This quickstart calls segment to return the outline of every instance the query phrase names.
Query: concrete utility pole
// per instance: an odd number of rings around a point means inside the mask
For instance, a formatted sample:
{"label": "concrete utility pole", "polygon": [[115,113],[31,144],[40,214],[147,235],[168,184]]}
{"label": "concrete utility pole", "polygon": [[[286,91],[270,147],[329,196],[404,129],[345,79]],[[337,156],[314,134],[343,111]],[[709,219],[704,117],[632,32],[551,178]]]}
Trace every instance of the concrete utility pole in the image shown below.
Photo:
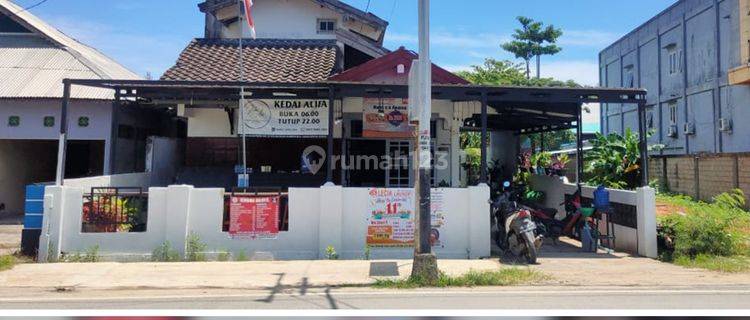
{"label": "concrete utility pole", "polygon": [[418,214],[416,218],[416,229],[415,250],[412,273],[412,277],[418,277],[428,282],[433,283],[437,282],[438,274],[436,256],[432,254],[429,239],[431,231],[431,202],[430,198],[431,188],[431,136],[430,127],[431,113],[432,69],[429,50],[429,0],[419,0],[419,54],[417,88],[411,91],[417,93],[419,100],[417,105],[419,110],[419,127],[416,142],[418,146],[418,173],[415,185],[415,194],[418,206]]}

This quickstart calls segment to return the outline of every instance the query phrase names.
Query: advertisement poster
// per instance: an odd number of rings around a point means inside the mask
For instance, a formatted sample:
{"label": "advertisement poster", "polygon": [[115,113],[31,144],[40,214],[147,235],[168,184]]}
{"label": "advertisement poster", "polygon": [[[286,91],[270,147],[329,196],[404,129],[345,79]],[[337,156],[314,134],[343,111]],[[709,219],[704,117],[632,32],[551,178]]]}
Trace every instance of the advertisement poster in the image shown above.
{"label": "advertisement poster", "polygon": [[369,221],[366,243],[370,246],[377,247],[406,247],[413,246],[414,238],[414,189],[384,188],[371,188],[369,191],[369,203],[368,201]]}
{"label": "advertisement poster", "polygon": [[[372,247],[410,247],[414,246],[415,216],[415,195],[413,189],[382,188],[370,188],[369,192],[368,209],[369,213],[366,243]],[[433,247],[446,247],[440,229],[445,225],[444,194],[440,189],[432,189],[431,220],[432,228],[430,236],[430,242]]]}
{"label": "advertisement poster", "polygon": [[229,233],[232,238],[276,238],[279,232],[279,209],[280,197],[276,196],[258,196],[254,197],[242,196],[232,196],[230,199],[230,220]]}
{"label": "advertisement poster", "polygon": [[[244,124],[237,127],[238,134],[244,134],[248,136],[326,136],[328,132],[328,114],[329,110],[328,101],[324,100],[305,100],[301,99],[289,100],[259,100],[241,100]],[[238,114],[237,120],[238,124],[241,118]]]}
{"label": "advertisement poster", "polygon": [[442,232],[445,231],[441,228],[445,225],[445,218],[446,214],[445,209],[445,201],[444,203],[445,196],[442,189],[431,189],[431,225],[432,227],[430,237],[430,242],[432,247],[444,248],[445,244]]}
{"label": "advertisement poster", "polygon": [[413,130],[409,124],[409,116],[408,99],[396,98],[365,98],[363,108],[363,137],[376,138],[409,138],[413,136]]}

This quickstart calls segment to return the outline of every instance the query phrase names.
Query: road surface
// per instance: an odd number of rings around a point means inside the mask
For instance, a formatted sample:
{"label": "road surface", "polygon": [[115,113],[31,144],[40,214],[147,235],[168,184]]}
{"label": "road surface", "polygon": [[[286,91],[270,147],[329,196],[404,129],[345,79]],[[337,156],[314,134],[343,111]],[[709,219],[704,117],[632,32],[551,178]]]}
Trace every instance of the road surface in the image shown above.
{"label": "road surface", "polygon": [[233,309],[746,309],[750,308],[750,289],[746,286],[647,288],[642,287],[527,287],[391,290],[359,288],[272,289],[251,291],[210,289],[200,290],[126,290],[91,292],[80,292],[75,290],[67,292],[38,292],[28,296],[6,292],[0,295],[0,309]]}

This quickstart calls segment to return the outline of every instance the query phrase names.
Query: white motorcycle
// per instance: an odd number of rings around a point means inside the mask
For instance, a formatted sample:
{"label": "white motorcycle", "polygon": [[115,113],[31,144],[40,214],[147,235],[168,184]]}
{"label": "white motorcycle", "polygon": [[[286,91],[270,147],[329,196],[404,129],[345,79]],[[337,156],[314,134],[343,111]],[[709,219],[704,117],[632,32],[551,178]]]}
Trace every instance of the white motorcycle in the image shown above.
{"label": "white motorcycle", "polygon": [[519,206],[516,201],[516,196],[510,189],[510,182],[507,181],[503,183],[503,191],[495,201],[491,201],[491,205],[493,213],[498,230],[495,240],[499,247],[509,250],[515,256],[520,257],[524,257],[527,263],[531,264],[535,264],[537,259],[537,254],[542,244],[543,237],[536,234],[537,225],[533,222],[530,211]]}

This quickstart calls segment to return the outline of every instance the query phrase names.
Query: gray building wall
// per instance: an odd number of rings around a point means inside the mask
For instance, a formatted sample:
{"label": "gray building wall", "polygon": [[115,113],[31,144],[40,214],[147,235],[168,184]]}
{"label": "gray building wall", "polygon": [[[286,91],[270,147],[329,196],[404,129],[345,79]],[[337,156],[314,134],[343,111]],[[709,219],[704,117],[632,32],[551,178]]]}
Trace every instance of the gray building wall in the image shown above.
{"label": "gray building wall", "polygon": [[[678,155],[702,153],[750,152],[750,126],[744,123],[750,116],[750,85],[728,86],[728,70],[741,66],[740,49],[740,16],[738,0],[683,0],[676,3],[605,49],[600,54],[600,85],[606,87],[639,87],[647,89],[647,123],[655,133],[650,138],[649,143],[666,145],[661,155]],[[637,120],[636,105],[602,104],[601,127],[603,133],[617,132],[622,133],[627,127],[637,132]],[[676,110],[676,136],[669,136],[672,105]],[[719,122],[722,118],[732,120],[732,131],[720,131]],[[685,134],[685,123],[695,127],[695,134]]]}

